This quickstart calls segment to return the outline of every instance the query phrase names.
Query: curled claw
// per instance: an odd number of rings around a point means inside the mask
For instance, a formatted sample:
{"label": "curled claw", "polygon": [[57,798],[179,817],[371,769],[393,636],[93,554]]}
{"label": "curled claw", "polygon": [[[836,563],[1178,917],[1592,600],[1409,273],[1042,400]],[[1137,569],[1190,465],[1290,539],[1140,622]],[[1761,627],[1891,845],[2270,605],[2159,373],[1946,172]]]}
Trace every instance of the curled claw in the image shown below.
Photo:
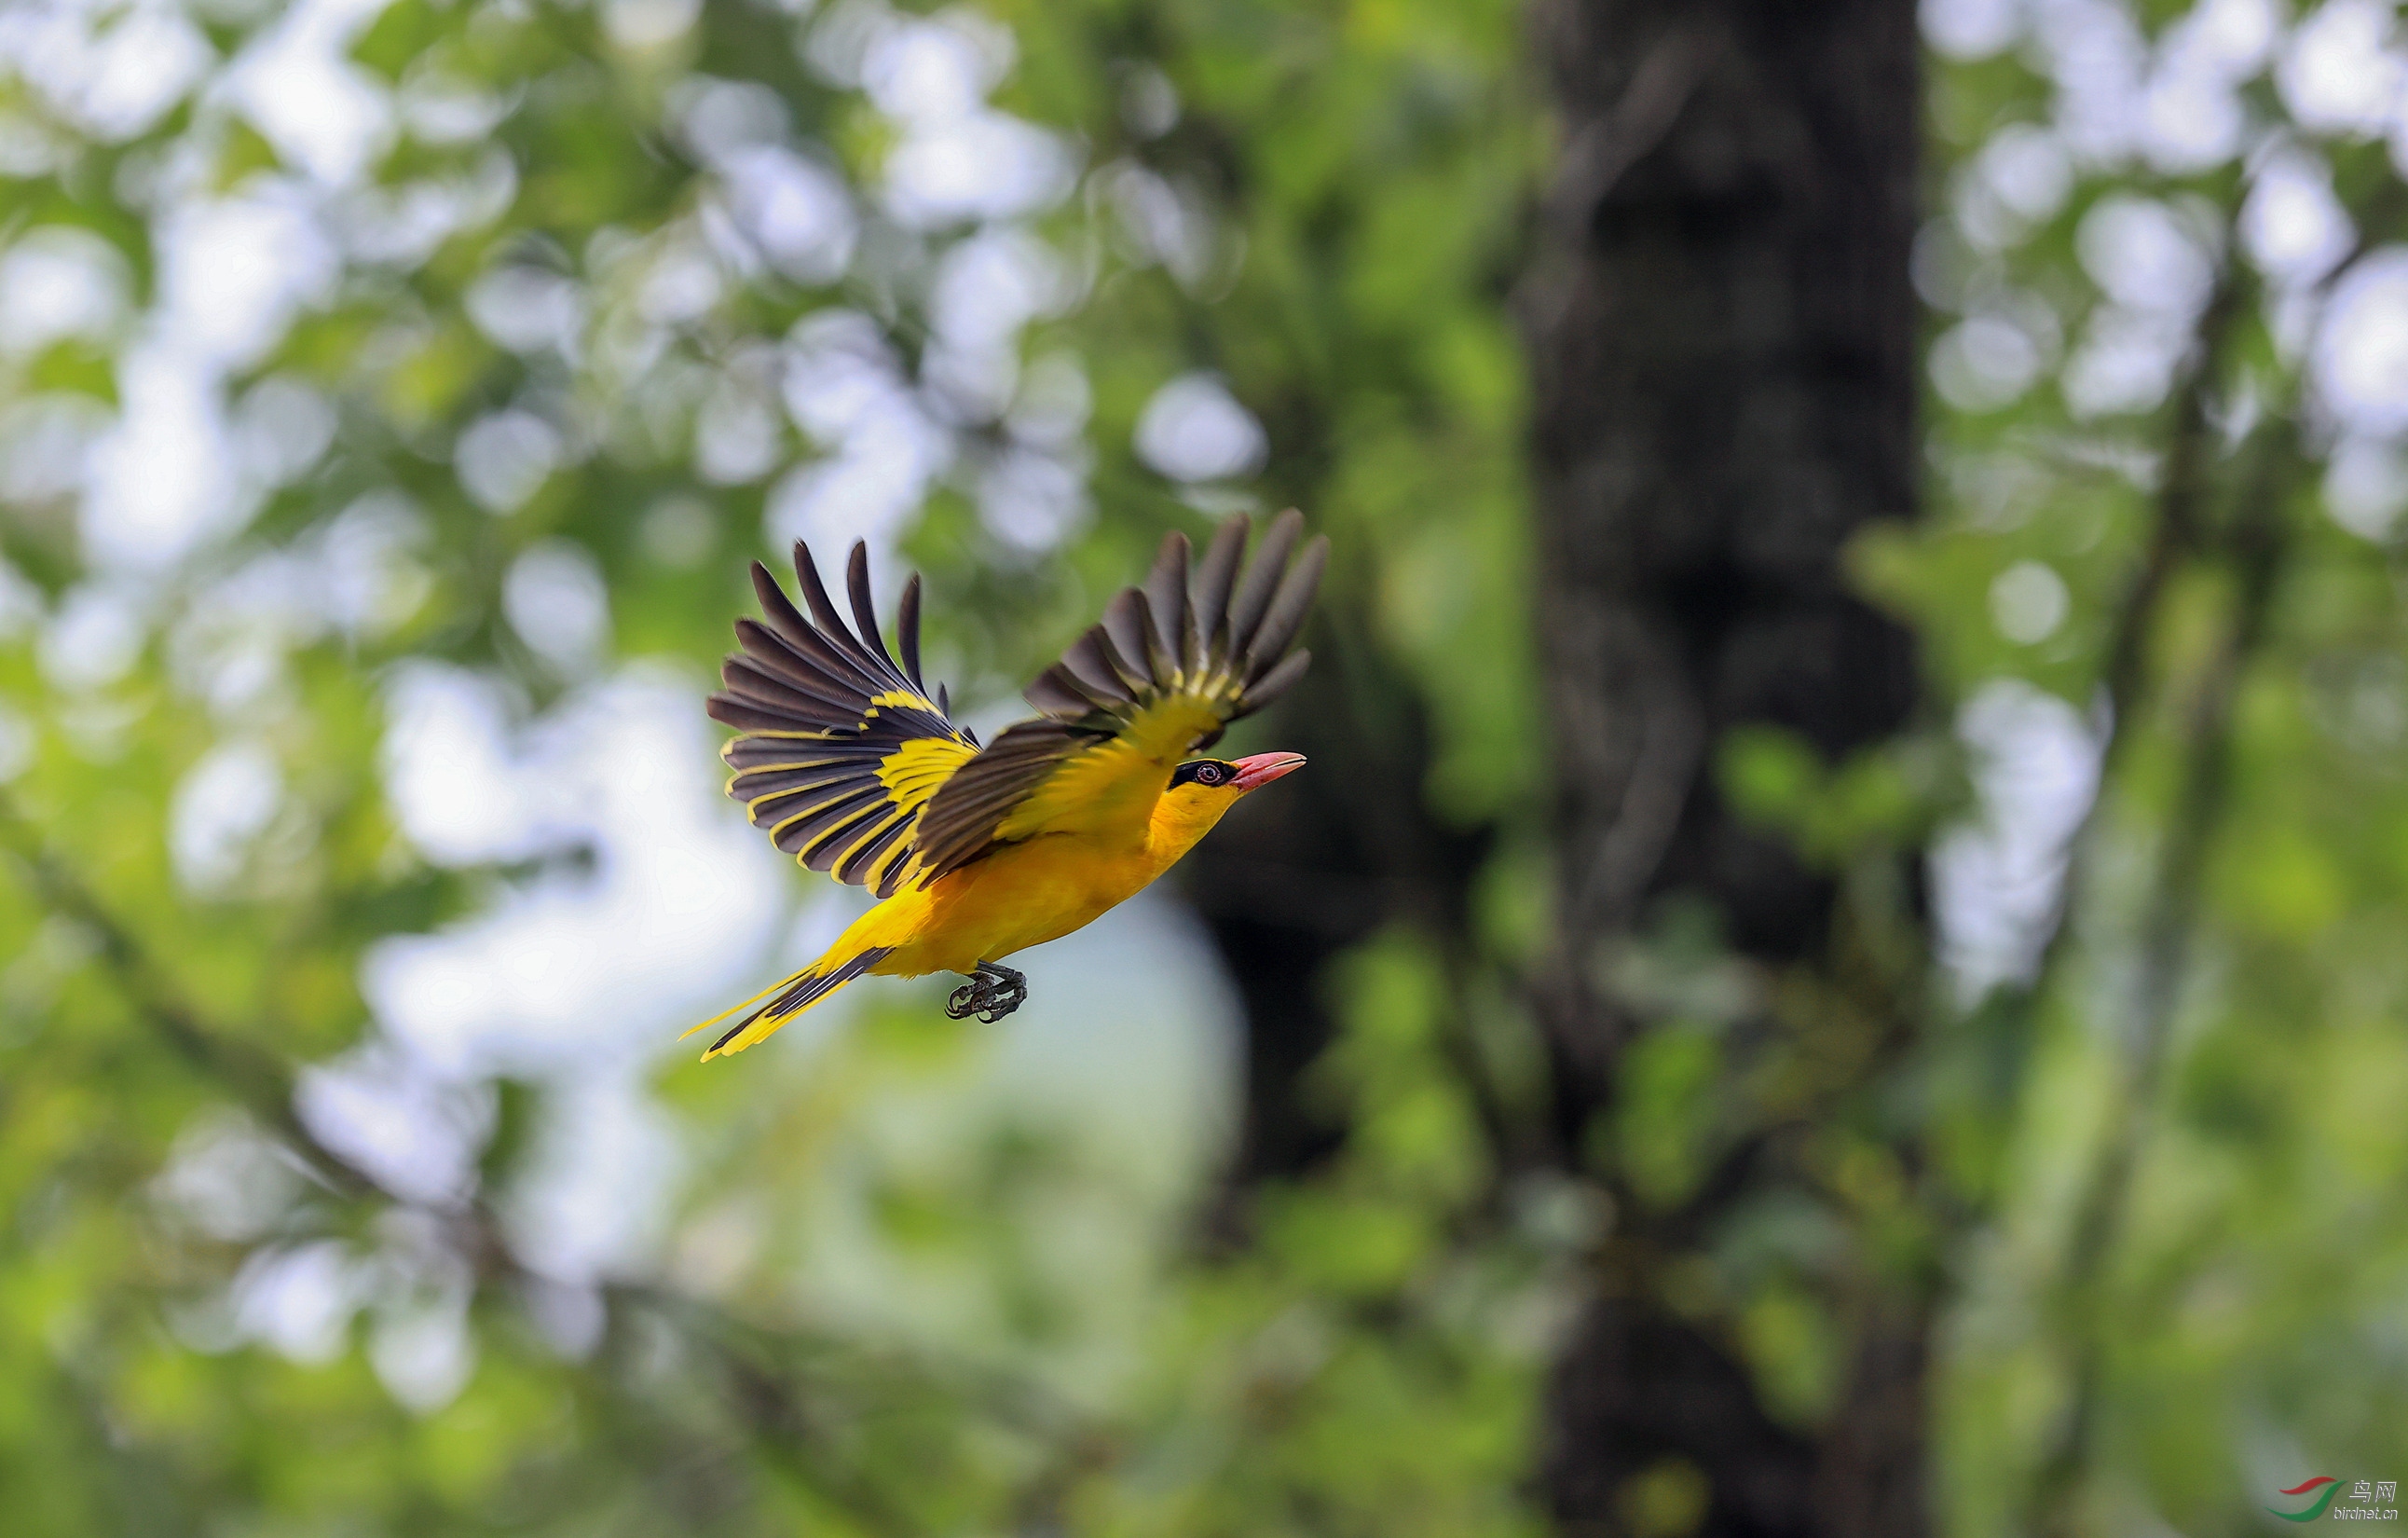
{"label": "curled claw", "polygon": [[1028,995],[1025,975],[996,963],[980,963],[970,982],[953,991],[945,1010],[950,1018],[964,1019],[975,1014],[984,1023],[992,1024],[1015,1012],[1025,1000]]}

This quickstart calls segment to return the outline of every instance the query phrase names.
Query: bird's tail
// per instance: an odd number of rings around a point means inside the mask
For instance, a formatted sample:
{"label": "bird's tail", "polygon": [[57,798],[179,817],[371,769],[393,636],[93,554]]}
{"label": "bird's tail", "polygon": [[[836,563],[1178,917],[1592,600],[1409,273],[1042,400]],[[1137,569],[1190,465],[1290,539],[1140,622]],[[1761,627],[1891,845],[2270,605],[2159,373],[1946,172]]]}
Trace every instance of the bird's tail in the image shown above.
{"label": "bird's tail", "polygon": [[771,1035],[787,1022],[864,973],[893,952],[891,947],[868,947],[840,959],[831,954],[731,1009],[692,1028],[682,1035],[692,1036],[743,1012],[740,1018],[715,1040],[701,1060],[740,1052]]}

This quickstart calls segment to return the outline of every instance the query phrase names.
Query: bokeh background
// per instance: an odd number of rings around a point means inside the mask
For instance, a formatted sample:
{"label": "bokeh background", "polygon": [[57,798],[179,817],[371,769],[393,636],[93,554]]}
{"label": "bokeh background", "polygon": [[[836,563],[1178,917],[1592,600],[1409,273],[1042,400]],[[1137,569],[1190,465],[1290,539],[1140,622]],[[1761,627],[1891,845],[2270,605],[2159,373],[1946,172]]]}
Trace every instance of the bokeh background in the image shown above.
{"label": "bokeh background", "polygon": [[[21,0],[0,8],[0,1526],[12,1534],[1134,1534],[2243,1533],[2298,1481],[2408,1473],[2408,35],[2381,0],[1927,0],[1895,90],[1865,107],[1912,148],[1920,210],[1899,247],[1919,405],[1906,504],[1852,509],[1836,579],[1914,637],[1915,707],[1847,752],[1771,725],[1720,732],[1697,773],[1817,882],[1831,943],[1770,956],[1676,889],[1587,934],[1565,762],[1527,338],[1566,323],[1542,298],[1564,173],[1598,158],[1564,101],[1561,11],[1497,0],[993,0],[920,10],[872,0]],[[995,1028],[943,1020],[940,983],[859,985],[743,1058],[700,1067],[677,1033],[817,953],[860,901],[775,855],[724,798],[706,693],[754,558],[867,539],[883,596],[926,573],[929,669],[982,731],[1170,530],[1297,504],[1336,542],[1309,685],[1231,744],[1305,749],[1314,767],[1239,812],[1182,877],[1027,959],[1033,1002]],[[1708,1364],[1581,1348],[1604,1306],[1639,1308]],[[1576,1088],[1565,988],[1623,1022],[1601,1092]],[[1643,156],[1669,56],[1613,124]],[[1761,1445],[1797,1488],[1722,1460]]]}

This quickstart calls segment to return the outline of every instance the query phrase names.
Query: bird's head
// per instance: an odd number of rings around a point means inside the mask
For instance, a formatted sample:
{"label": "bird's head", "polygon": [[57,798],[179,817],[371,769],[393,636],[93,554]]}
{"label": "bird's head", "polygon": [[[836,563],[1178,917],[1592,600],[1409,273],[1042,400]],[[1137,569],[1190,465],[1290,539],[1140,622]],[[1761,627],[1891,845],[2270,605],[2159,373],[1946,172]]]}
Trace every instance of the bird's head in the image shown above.
{"label": "bird's head", "polygon": [[1182,851],[1211,827],[1233,806],[1245,796],[1305,765],[1303,755],[1273,752],[1233,760],[1197,758],[1181,763],[1174,770],[1154,813],[1157,828],[1177,841]]}

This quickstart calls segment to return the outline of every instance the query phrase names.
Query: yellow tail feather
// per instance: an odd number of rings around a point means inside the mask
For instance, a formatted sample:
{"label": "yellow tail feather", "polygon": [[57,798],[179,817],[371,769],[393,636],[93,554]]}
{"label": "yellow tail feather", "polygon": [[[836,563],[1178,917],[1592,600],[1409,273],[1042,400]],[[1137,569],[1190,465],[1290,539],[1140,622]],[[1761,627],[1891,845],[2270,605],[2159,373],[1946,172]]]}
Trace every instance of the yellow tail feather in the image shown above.
{"label": "yellow tail feather", "polygon": [[810,972],[811,968],[807,967],[715,1015],[696,1024],[681,1033],[679,1039],[683,1040],[719,1024],[738,1012],[759,1003],[801,980]]}
{"label": "yellow tail feather", "polygon": [[835,963],[829,955],[716,1016],[689,1028],[681,1039],[709,1028],[754,1005],[760,1007],[718,1039],[703,1056],[702,1062],[740,1052],[775,1033],[785,1024],[872,968],[892,952],[886,947],[870,947]]}

